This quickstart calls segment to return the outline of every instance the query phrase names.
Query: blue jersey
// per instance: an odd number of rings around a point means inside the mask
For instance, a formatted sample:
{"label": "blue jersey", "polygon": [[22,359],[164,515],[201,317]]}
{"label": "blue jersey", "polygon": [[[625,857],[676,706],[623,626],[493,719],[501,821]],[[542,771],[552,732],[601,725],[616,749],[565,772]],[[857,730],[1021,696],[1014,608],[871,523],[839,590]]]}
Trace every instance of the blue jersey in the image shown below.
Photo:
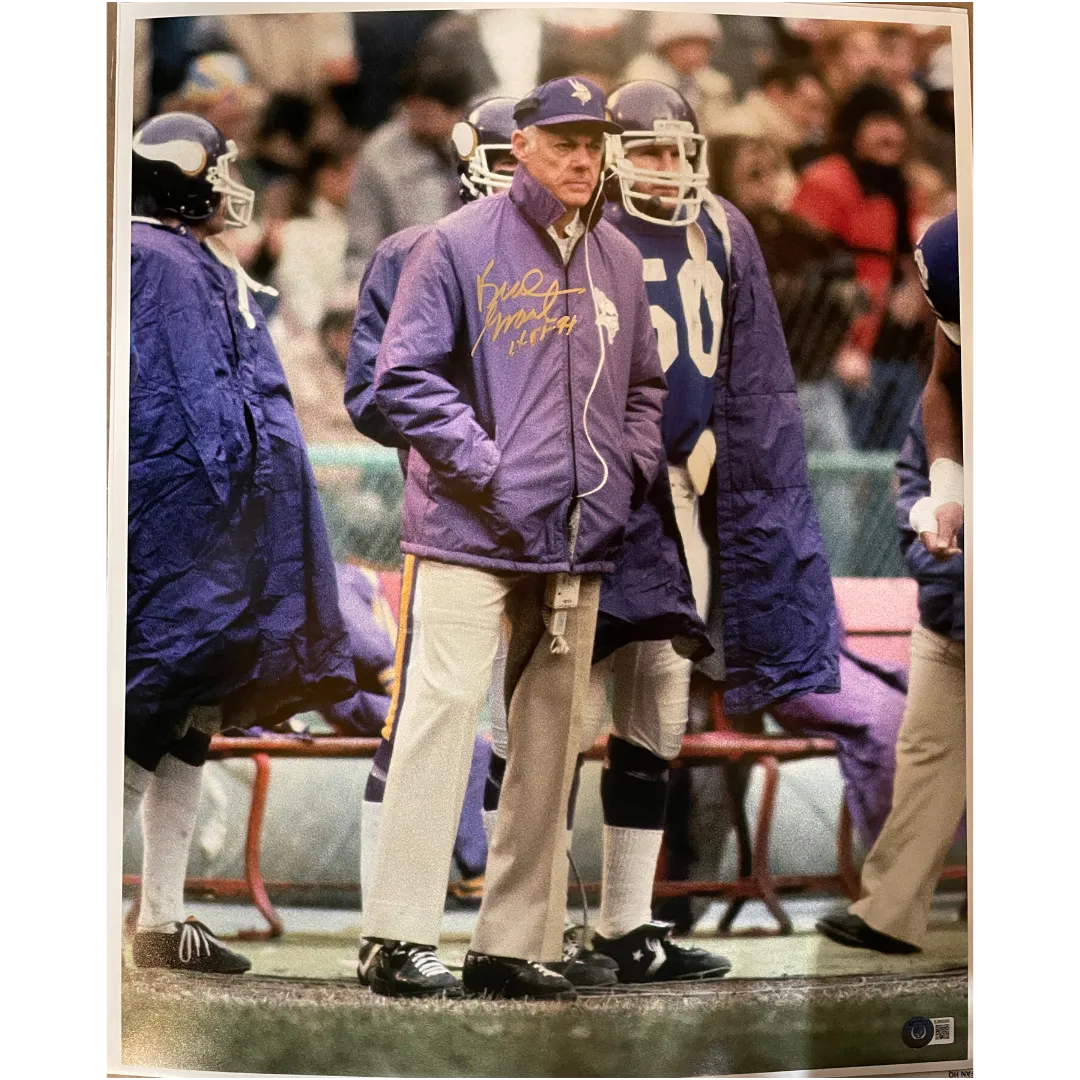
{"label": "blue jersey", "polygon": [[915,259],[927,299],[945,335],[956,345],[960,346],[960,312],[957,215],[955,211],[929,226],[916,248]]}
{"label": "blue jersey", "polygon": [[661,363],[667,379],[668,393],[664,406],[662,431],[668,462],[683,465],[705,430],[711,427],[717,367],[726,303],[728,257],[720,232],[703,209],[695,223],[682,228],[650,223],[627,213],[621,204],[609,203],[604,214],[638,248],[643,257],[643,271]]}

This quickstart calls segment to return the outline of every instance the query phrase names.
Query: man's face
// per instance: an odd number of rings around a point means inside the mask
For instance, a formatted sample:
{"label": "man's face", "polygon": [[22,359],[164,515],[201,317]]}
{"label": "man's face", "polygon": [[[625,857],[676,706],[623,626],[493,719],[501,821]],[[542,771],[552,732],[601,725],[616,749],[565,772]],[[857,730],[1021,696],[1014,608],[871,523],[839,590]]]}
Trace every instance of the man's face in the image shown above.
{"label": "man's face", "polygon": [[793,90],[786,92],[779,83],[769,95],[785,113],[792,122],[805,136],[823,131],[827,126],[829,115],[829,100],[824,87],[817,79],[804,75],[796,84]]}
{"label": "man's face", "polygon": [[708,65],[712,43],[708,39],[696,38],[687,38],[669,42],[661,51],[662,57],[683,77],[689,76]]}
{"label": "man's face", "polygon": [[839,65],[846,76],[849,85],[854,85],[867,79],[877,70],[881,60],[878,38],[870,29],[857,29],[848,34],[844,41],[839,60]]}
{"label": "man's face", "polygon": [[455,124],[460,118],[460,110],[452,109],[433,99],[418,96],[405,99],[403,107],[410,134],[423,143],[443,149],[449,138]]}
{"label": "man's face", "polygon": [[598,181],[602,157],[603,137],[601,130],[593,124],[570,124],[536,129],[536,140],[531,146],[524,132],[514,131],[512,142],[514,153],[524,168],[568,209],[581,209],[589,205]]}
{"label": "man's face", "polygon": [[517,161],[512,152],[506,151],[497,151],[488,153],[488,166],[491,172],[511,176],[515,173],[517,166]]}
{"label": "man's face", "polygon": [[[690,163],[681,164],[678,145],[673,141],[654,141],[625,151],[625,156],[636,168],[653,172],[677,173],[690,170]],[[675,199],[679,194],[679,186],[668,183],[651,183],[644,180],[633,183],[632,190],[663,199]]]}
{"label": "man's face", "polygon": [[906,134],[904,126],[892,117],[871,115],[861,123],[853,141],[853,147],[856,157],[878,165],[894,167],[901,163],[906,145]]}
{"label": "man's face", "polygon": [[780,172],[779,164],[765,144],[750,142],[739,148],[732,166],[731,177],[732,201],[745,213],[776,206],[778,182]]}

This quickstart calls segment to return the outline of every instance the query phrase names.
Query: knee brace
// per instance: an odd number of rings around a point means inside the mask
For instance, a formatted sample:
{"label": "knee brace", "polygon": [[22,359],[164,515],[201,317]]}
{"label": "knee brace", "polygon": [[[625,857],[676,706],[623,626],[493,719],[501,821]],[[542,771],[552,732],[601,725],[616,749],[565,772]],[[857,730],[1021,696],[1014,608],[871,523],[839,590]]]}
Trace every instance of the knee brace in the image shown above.
{"label": "knee brace", "polygon": [[125,726],[124,755],[148,772],[155,772],[161,760],[170,749],[171,736],[162,737],[162,729],[151,723],[135,723],[129,719]]}
{"label": "knee brace", "polygon": [[496,811],[498,808],[501,789],[506,767],[506,759],[493,752],[490,758],[487,778],[485,782],[483,801],[483,811]]}
{"label": "knee brace", "polygon": [[164,748],[155,745],[148,740],[126,735],[124,750],[125,756],[147,771],[154,772],[165,752]]}
{"label": "knee brace", "polygon": [[392,755],[393,745],[392,739],[383,738],[372,760],[372,765],[368,776],[363,797],[365,802],[381,803],[384,797],[386,780]]}
{"label": "knee brace", "polygon": [[202,766],[206,762],[212,736],[191,726],[182,738],[169,746],[167,752],[187,764],[194,767]]}
{"label": "knee brace", "polygon": [[616,736],[610,736],[601,781],[601,799],[605,824],[613,827],[655,830],[664,829],[669,762],[644,748],[628,742]]}

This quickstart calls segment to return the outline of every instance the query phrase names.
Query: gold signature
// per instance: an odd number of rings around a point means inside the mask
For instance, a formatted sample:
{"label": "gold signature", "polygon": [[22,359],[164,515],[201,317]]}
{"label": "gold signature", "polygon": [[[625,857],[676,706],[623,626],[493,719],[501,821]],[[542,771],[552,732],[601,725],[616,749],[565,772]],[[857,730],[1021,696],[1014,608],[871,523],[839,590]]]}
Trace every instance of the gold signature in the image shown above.
{"label": "gold signature", "polygon": [[[492,343],[503,335],[520,331],[520,335],[509,343],[509,355],[513,355],[517,348],[542,342],[550,332],[570,334],[576,323],[577,316],[563,315],[556,318],[550,313],[558,297],[587,291],[582,287],[560,289],[555,277],[545,287],[543,271],[534,267],[512,284],[507,282],[497,283],[486,280],[495,262],[492,258],[477,278],[477,295],[478,309],[484,316],[484,325],[472,348],[473,355],[489,330]],[[542,302],[539,307],[523,307],[506,314],[499,309],[503,301],[516,299],[526,297]],[[540,324],[530,328],[531,322]]]}

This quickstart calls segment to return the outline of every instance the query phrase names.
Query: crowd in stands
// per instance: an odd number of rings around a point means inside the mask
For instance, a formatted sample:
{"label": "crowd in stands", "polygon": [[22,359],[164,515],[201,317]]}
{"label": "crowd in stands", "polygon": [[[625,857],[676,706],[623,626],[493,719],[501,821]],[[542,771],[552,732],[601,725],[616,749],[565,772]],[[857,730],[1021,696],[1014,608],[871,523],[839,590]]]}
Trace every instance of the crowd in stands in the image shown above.
{"label": "crowd in stands", "polygon": [[[633,78],[659,79],[677,88],[693,106],[709,143],[711,186],[749,216],[762,246],[788,334],[810,450],[898,449],[924,377],[932,324],[921,296],[913,248],[926,226],[956,206],[951,50],[947,28],[863,22],[558,7],[551,10],[403,11],[205,16],[143,20],[137,24],[134,123],[170,109],[200,113],[239,144],[242,179],[257,192],[256,219],[226,237],[252,278],[276,286],[278,297],[261,294],[308,442],[360,441],[342,405],[345,356],[360,277],[378,241],[401,228],[433,222],[459,206],[449,132],[474,99],[496,93],[519,97],[541,82],[564,75],[586,75],[607,90]],[[837,489],[835,512],[842,517],[846,489]]]}

